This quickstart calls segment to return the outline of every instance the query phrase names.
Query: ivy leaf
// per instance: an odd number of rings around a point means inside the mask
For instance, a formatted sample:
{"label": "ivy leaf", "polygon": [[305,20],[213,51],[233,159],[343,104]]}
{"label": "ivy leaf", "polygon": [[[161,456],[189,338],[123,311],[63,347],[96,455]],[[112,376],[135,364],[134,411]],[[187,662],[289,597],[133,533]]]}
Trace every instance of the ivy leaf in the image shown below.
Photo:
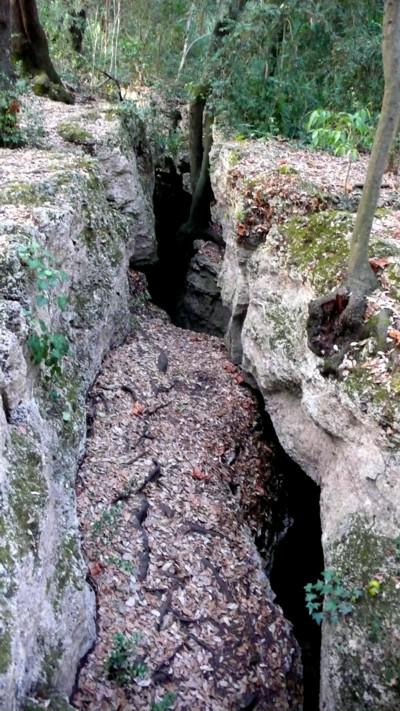
{"label": "ivy leaf", "polygon": [[61,311],[64,311],[66,308],[68,304],[68,297],[65,295],[61,295],[57,297],[57,303]]}
{"label": "ivy leaf", "polygon": [[39,294],[36,298],[36,303],[39,307],[46,306],[47,306],[49,301],[47,297],[42,294]]}
{"label": "ivy leaf", "polygon": [[321,624],[323,620],[324,616],[322,612],[317,612],[312,615],[313,619],[318,623],[316,624]]}

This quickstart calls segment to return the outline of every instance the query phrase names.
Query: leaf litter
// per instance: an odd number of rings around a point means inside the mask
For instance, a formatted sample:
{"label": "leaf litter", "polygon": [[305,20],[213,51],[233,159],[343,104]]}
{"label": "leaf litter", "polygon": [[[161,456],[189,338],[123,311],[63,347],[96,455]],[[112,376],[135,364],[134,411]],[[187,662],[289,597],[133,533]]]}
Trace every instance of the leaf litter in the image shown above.
{"label": "leaf litter", "polygon": [[[264,441],[256,400],[248,388],[243,387],[241,372],[229,362],[222,341],[215,337],[194,333],[173,326],[163,312],[149,304],[135,312],[136,325],[129,341],[108,355],[90,395],[91,431],[78,479],[77,496],[83,548],[88,563],[90,583],[97,593],[98,642],[82,668],[73,704],[83,711],[123,711],[153,708],[167,698],[169,708],[222,710],[243,708],[252,703],[260,709],[285,711],[301,703],[301,667],[299,650],[291,628],[276,603],[253,540],[260,526],[260,514],[271,527],[275,492],[270,465],[271,450]],[[135,647],[132,661],[118,675],[115,664],[124,665],[124,657],[118,656],[123,645]],[[143,289],[142,277],[132,274],[133,291]],[[158,368],[160,351],[169,361],[164,373]]]}

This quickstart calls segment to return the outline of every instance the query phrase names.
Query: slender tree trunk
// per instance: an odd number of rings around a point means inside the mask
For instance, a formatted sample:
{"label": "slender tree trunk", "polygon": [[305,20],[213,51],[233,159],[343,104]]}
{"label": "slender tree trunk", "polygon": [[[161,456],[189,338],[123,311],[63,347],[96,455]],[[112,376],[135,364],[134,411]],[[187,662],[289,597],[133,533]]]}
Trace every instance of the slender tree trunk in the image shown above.
{"label": "slender tree trunk", "polygon": [[207,228],[210,218],[210,200],[212,196],[212,191],[209,170],[209,158],[213,140],[212,132],[213,118],[211,114],[205,112],[203,131],[203,152],[200,170],[192,196],[192,200],[189,218],[184,230],[188,232],[193,232]]}
{"label": "slender tree trunk", "polygon": [[368,249],[370,233],[379,196],[382,179],[392,145],[395,138],[400,116],[400,0],[386,0],[383,27],[383,59],[385,87],[381,113],[368,166],[367,175],[357,214],[356,221],[351,243],[348,276],[348,284],[350,288],[374,286],[376,282],[368,261]]}
{"label": "slender tree trunk", "polygon": [[400,0],[385,0],[383,27],[383,44],[382,48],[385,84],[383,101],[362,195],[358,210],[351,242],[347,277],[344,286],[327,295],[313,301],[309,304],[308,335],[310,348],[319,355],[325,355],[325,373],[336,373],[350,342],[365,335],[364,318],[367,294],[376,287],[377,281],[368,261],[368,249],[371,230],[378,201],[382,179],[393,141],[399,124],[400,114]]}
{"label": "slender tree trunk", "polygon": [[189,10],[186,23],[184,44],[182,52],[181,59],[177,75],[177,81],[178,81],[183,70],[185,63],[189,45],[190,30],[195,9],[195,3],[192,3]]}
{"label": "slender tree trunk", "polygon": [[[190,111],[190,158],[191,168],[192,202],[189,218],[187,222],[182,228],[183,232],[191,234],[204,230],[208,223],[210,215],[209,206],[212,193],[209,172],[209,157],[212,145],[212,134],[213,116],[206,111],[207,96],[209,92],[206,70],[203,74],[203,80],[200,84],[198,95],[191,104]],[[217,21],[211,35],[206,61],[213,57],[219,49],[225,36],[229,34],[231,27],[231,23],[237,21],[248,0],[230,0],[226,11],[221,19]]]}
{"label": "slender tree trunk", "polygon": [[0,87],[13,79],[13,72],[10,55],[11,49],[11,25],[10,4],[10,0],[1,0],[0,5]]}
{"label": "slender tree trunk", "polygon": [[190,170],[192,194],[193,196],[201,170],[203,155],[203,120],[205,104],[205,98],[197,98],[190,104],[189,121],[189,134],[190,156]]}

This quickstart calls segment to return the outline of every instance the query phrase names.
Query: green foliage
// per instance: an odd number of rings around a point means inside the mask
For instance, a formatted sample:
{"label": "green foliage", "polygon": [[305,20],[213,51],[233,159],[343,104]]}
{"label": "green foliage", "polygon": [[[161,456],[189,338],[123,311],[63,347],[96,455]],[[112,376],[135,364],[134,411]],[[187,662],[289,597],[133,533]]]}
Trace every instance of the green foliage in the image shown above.
{"label": "green foliage", "polygon": [[111,537],[117,525],[121,512],[121,504],[117,503],[104,510],[96,521],[92,525],[92,537],[95,538],[103,537],[107,539]]}
{"label": "green foliage", "polygon": [[136,569],[134,565],[131,561],[118,557],[109,557],[107,560],[108,563],[116,566],[120,570],[130,576],[134,575]]}
{"label": "green foliage", "polygon": [[[68,279],[68,275],[54,266],[54,259],[51,253],[44,249],[34,240],[19,248],[18,253],[20,260],[28,269],[32,275],[36,291],[36,308],[46,310],[49,322],[54,301],[62,312],[66,309],[68,302],[66,295],[58,292],[62,284]],[[63,359],[69,352],[69,341],[62,333],[53,333],[44,319],[35,316],[30,311],[27,315],[30,323],[30,333],[27,342],[34,365],[44,364],[48,369],[51,379],[61,374],[61,363]]]}
{"label": "green foliage", "polygon": [[293,137],[303,137],[306,117],[314,108],[321,106],[336,112],[344,111],[355,112],[360,105],[370,108],[372,115],[379,110],[383,84],[382,64],[380,47],[383,2],[352,3],[348,0],[340,3],[297,0],[275,0],[265,3],[253,1],[248,3],[239,22],[225,39],[223,48],[213,60],[213,99],[216,111],[228,126],[233,126],[250,137],[279,133]]}
{"label": "green foliage", "polygon": [[152,86],[154,93],[164,96],[168,93],[189,100],[206,88],[207,96],[211,87],[210,103],[220,122],[246,136],[262,136],[279,133],[293,137],[306,138],[305,124],[307,115],[319,106],[335,113],[356,113],[362,105],[374,116],[380,108],[383,85],[381,43],[383,0],[367,0],[361,3],[312,0],[249,0],[240,17],[223,39],[221,49],[212,57],[208,55],[213,28],[228,6],[226,0],[200,0],[193,2],[186,0],[117,0],[112,3],[100,3],[90,0],[84,3],[87,18],[82,56],[73,51],[69,31],[72,15],[83,7],[82,0],[38,0],[41,18],[50,41],[51,51],[63,78],[73,83],[83,82],[117,97],[117,82],[105,78],[104,71],[117,78],[124,97],[128,85]]}
{"label": "green foliage", "polygon": [[374,129],[370,112],[366,109],[360,109],[353,113],[330,111],[316,108],[310,115],[306,127],[311,137],[311,143],[313,147],[329,151],[340,156],[345,155],[352,159],[357,158],[360,150],[367,150],[371,148],[374,135]]}
{"label": "green foliage", "polygon": [[137,647],[139,640],[139,635],[128,636],[123,633],[119,632],[114,635],[113,646],[105,662],[105,668],[108,678],[121,686],[127,686],[136,678],[144,678],[148,671],[147,667],[138,656]]}
{"label": "green foliage", "polygon": [[22,145],[24,141],[22,132],[19,123],[19,117],[20,109],[19,96],[21,85],[18,81],[16,86],[9,84],[3,79],[0,90],[0,147],[16,148]]}
{"label": "green foliage", "polygon": [[161,701],[152,704],[151,711],[168,711],[173,708],[173,705],[176,699],[176,694],[170,692],[165,695]]}
{"label": "green foliage", "polygon": [[354,603],[362,597],[362,591],[357,588],[348,589],[335,570],[325,570],[322,574],[322,578],[315,583],[309,583],[305,586],[306,598],[306,606],[309,613],[314,620],[319,624],[324,620],[336,625],[340,618],[350,614],[354,608]]}

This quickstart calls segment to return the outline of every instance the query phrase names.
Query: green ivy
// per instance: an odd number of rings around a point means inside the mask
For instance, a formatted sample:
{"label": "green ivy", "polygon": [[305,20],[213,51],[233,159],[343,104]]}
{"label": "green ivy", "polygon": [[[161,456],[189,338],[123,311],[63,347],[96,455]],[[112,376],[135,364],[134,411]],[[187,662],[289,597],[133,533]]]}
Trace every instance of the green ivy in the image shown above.
{"label": "green ivy", "polygon": [[[54,259],[51,253],[41,247],[36,241],[32,240],[26,245],[19,248],[18,253],[20,259],[32,275],[36,291],[35,302],[37,309],[42,309],[46,311],[50,323],[52,307],[56,304],[61,311],[66,310],[68,303],[68,297],[59,291],[63,283],[68,280],[68,275],[54,266]],[[44,364],[48,370],[50,377],[53,379],[62,373],[61,364],[70,349],[69,341],[64,334],[51,331],[46,321],[29,311],[26,314],[30,328],[30,332],[27,342],[33,363],[38,366]]]}
{"label": "green ivy", "polygon": [[312,618],[320,625],[324,619],[333,624],[337,624],[340,618],[352,613],[354,607],[354,603],[361,598],[363,594],[362,590],[355,588],[348,589],[336,571],[327,569],[322,574],[322,578],[315,583],[308,583],[305,587],[305,595],[307,609]]}

